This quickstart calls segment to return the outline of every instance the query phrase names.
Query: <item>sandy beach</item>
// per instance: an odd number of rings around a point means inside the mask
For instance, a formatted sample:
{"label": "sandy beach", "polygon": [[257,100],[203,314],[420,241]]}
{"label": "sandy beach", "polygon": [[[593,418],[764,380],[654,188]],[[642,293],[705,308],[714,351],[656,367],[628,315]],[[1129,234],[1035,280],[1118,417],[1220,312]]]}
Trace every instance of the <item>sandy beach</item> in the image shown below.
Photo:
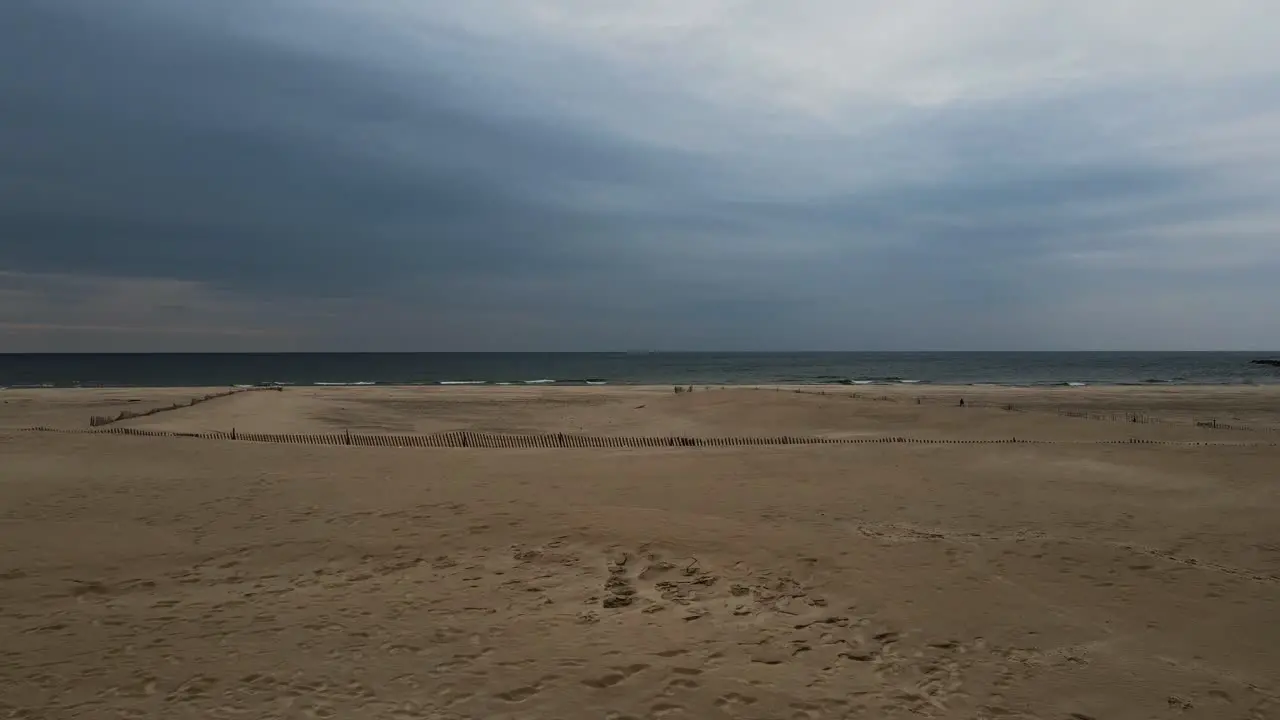
{"label": "sandy beach", "polygon": [[[1040,388],[810,386],[803,388],[703,388],[675,395],[670,387],[297,388],[240,394],[110,425],[162,432],[429,434],[460,430],[499,434],[576,433],[595,436],[773,436],[1047,441],[1042,444],[884,444],[618,449],[444,449],[351,447],[23,430],[33,427],[88,431],[88,418],[160,407],[224,389],[7,390],[0,398],[0,718],[658,718],[1011,718],[1055,720],[1280,718],[1280,387]],[[1133,438],[1164,444],[1113,444]]]}

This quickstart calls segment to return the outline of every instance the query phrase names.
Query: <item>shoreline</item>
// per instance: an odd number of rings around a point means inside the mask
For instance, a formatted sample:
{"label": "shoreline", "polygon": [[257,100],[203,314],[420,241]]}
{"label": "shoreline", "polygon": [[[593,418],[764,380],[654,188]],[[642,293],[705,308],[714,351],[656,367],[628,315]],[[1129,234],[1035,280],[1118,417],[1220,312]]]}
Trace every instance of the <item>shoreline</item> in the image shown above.
{"label": "shoreline", "polygon": [[1215,388],[1257,388],[1280,387],[1280,376],[1272,380],[1240,382],[1207,382],[1157,381],[1126,382],[1088,381],[1050,381],[1029,383],[989,381],[967,383],[923,380],[857,380],[845,382],[818,381],[738,382],[709,383],[689,381],[637,382],[633,383],[595,380],[462,381],[402,382],[363,381],[295,383],[289,382],[272,382],[225,384],[85,384],[63,385],[49,383],[0,385],[0,391],[89,390],[99,391],[118,390],[166,390],[218,388],[224,389],[325,388],[437,388],[448,389],[481,388],[511,389],[526,388],[656,388],[691,387],[696,389],[793,388],[923,388],[1029,389],[1036,390],[1060,389],[1069,390],[1129,388],[1169,388],[1192,389]]}

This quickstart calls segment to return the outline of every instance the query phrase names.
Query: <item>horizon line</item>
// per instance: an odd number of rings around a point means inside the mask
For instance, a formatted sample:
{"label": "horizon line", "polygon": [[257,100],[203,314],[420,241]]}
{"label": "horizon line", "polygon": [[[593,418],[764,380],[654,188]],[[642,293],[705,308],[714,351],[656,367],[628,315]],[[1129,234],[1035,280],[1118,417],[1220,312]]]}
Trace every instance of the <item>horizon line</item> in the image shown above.
{"label": "horizon line", "polygon": [[954,350],[940,349],[846,350],[816,349],[788,350],[699,350],[666,349],[662,350],[268,350],[126,351],[104,350],[30,351],[0,351],[0,356],[97,355],[350,355],[512,355],[520,354],[563,355],[606,355],[694,354],[747,355],[788,354],[1069,354],[1204,354],[1212,353],[1249,354],[1280,354],[1280,349],[1143,349],[1014,349]]}

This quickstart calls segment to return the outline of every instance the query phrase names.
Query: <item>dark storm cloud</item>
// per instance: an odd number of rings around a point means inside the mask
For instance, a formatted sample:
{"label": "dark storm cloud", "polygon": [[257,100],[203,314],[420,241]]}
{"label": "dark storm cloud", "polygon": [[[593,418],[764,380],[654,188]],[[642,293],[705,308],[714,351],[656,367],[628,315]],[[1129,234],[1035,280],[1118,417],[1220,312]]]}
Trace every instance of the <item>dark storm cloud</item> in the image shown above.
{"label": "dark storm cloud", "polygon": [[610,184],[650,181],[661,170],[655,158],[634,156],[553,129],[477,111],[449,79],[416,72],[410,94],[379,71],[250,42],[206,25],[162,24],[124,4],[84,3],[9,3],[0,8],[0,114],[7,120],[0,138],[5,193],[0,198],[0,266],[13,270],[177,277],[267,293],[358,293],[432,276],[485,268],[526,272],[588,261],[589,238],[600,231],[597,220],[547,201],[565,180]]}

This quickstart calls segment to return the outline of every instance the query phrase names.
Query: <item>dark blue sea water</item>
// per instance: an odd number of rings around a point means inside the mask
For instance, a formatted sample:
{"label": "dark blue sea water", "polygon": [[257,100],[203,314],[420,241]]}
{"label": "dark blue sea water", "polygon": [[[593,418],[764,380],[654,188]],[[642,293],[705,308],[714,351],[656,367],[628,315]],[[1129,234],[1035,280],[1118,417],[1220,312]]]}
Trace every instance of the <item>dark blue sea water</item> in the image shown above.
{"label": "dark blue sea water", "polygon": [[897,383],[1045,385],[1074,383],[1097,384],[1280,384],[1280,368],[1249,363],[1253,358],[1280,357],[1280,353],[942,352],[641,353],[335,353],[275,354],[0,354],[0,387],[141,386],[224,386],[278,383],[295,385],[504,383],[521,384],[688,384]]}

